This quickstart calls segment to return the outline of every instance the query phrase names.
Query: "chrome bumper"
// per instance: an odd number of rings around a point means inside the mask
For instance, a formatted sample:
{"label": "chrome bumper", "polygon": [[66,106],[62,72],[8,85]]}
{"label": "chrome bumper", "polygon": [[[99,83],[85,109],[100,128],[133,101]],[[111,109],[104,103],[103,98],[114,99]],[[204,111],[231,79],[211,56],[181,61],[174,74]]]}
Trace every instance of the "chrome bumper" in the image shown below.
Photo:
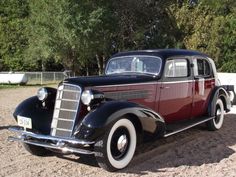
{"label": "chrome bumper", "polygon": [[[90,147],[96,142],[80,140],[76,139],[68,138],[55,137],[46,135],[38,134],[26,131],[25,131],[20,127],[10,127],[8,130],[17,134],[17,137],[9,136],[8,139],[10,141],[17,141],[32,145],[44,147],[50,149],[59,150],[63,152],[64,153],[69,153],[90,154],[95,154],[93,153],[95,152],[85,149]],[[76,145],[80,147],[84,147],[84,149],[80,148],[77,148]],[[69,146],[72,145],[73,147]]]}

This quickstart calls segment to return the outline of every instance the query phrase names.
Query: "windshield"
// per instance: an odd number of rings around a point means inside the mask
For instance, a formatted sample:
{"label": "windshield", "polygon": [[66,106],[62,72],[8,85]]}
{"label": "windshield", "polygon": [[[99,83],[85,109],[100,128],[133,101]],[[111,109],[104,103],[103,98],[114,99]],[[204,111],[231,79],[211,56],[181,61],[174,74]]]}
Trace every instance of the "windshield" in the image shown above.
{"label": "windshield", "polygon": [[159,74],[161,67],[161,61],[162,61],[159,57],[151,56],[146,56],[142,55],[140,56],[126,56],[118,57],[114,58],[109,61],[106,69],[106,73],[107,75],[111,74],[124,73],[141,73],[157,75]]}

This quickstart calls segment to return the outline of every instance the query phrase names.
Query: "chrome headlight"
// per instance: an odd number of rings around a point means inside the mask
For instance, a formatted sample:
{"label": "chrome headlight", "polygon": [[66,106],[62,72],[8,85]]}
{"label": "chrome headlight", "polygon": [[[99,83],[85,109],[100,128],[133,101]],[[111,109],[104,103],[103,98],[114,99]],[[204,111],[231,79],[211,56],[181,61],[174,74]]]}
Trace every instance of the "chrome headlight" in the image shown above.
{"label": "chrome headlight", "polygon": [[100,92],[93,90],[87,90],[83,91],[83,92],[81,96],[82,103],[86,105],[90,105],[92,103],[90,102],[97,103],[104,99],[104,94]]}
{"label": "chrome headlight", "polygon": [[92,90],[86,90],[82,93],[81,97],[81,101],[82,99],[83,104],[88,105],[90,104],[94,97],[94,96],[91,91]]}
{"label": "chrome headlight", "polygon": [[37,96],[40,101],[45,101],[48,96],[48,92],[46,88],[40,88],[37,92]]}

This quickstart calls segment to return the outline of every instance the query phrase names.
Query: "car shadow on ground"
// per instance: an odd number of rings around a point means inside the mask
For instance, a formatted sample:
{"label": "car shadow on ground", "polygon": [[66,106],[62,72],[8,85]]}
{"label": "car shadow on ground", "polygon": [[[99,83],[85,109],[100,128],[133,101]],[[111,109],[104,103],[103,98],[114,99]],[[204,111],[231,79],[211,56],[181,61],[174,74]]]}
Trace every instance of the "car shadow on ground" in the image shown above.
{"label": "car shadow on ground", "polygon": [[89,166],[98,167],[99,167],[96,161],[96,159],[94,155],[82,155],[84,154],[70,156],[66,156],[62,154],[57,154],[56,156],[59,158],[66,159],[64,160],[69,160],[74,162],[84,164]]}
{"label": "car shadow on ground", "polygon": [[10,128],[12,126],[0,126],[0,131],[3,130]]}
{"label": "car shadow on ground", "polygon": [[200,166],[206,164],[218,163],[222,160],[232,155],[236,151],[230,147],[236,144],[236,135],[235,131],[236,123],[236,114],[228,114],[225,119],[223,127],[218,131],[208,131],[204,124],[193,128],[181,133],[174,135],[170,137],[147,143],[141,146],[133,160],[128,168],[122,170],[119,172],[125,173],[129,173],[141,175],[147,174],[149,170],[149,172],[164,172],[166,168],[170,168],[182,166]]}
{"label": "car shadow on ground", "polygon": [[[165,138],[160,139],[140,145],[137,149],[135,156],[132,161],[130,165],[126,168],[116,172],[121,173],[127,173],[140,175],[144,175],[150,172],[164,172],[166,167],[167,168],[183,166],[199,166],[207,164],[217,163],[235,153],[235,151],[229,147],[236,144],[236,133],[234,133],[234,127],[236,127],[236,114],[228,114],[225,119],[223,127],[218,131],[207,131],[205,124],[192,128],[188,130],[172,136]],[[95,167],[99,167],[94,156],[92,155],[85,155],[73,156],[73,157],[61,155],[59,153],[58,157],[86,165]]]}

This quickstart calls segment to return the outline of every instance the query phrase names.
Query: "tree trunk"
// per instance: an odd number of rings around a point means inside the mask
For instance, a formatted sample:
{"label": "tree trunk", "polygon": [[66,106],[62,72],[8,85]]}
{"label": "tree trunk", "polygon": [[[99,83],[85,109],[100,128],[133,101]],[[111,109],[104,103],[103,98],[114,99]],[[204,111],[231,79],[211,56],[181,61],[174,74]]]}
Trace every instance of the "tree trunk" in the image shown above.
{"label": "tree trunk", "polygon": [[86,65],[86,75],[89,76],[89,68],[87,64]]}
{"label": "tree trunk", "polygon": [[100,75],[104,74],[106,63],[106,59],[105,55],[102,55],[96,54],[97,65],[99,70],[99,75]]}
{"label": "tree trunk", "polygon": [[99,75],[102,75],[102,66],[101,62],[100,57],[97,53],[96,56],[97,64],[99,71]]}
{"label": "tree trunk", "polygon": [[106,64],[106,58],[104,54],[102,57],[102,68],[103,68],[102,72],[104,75]]}

